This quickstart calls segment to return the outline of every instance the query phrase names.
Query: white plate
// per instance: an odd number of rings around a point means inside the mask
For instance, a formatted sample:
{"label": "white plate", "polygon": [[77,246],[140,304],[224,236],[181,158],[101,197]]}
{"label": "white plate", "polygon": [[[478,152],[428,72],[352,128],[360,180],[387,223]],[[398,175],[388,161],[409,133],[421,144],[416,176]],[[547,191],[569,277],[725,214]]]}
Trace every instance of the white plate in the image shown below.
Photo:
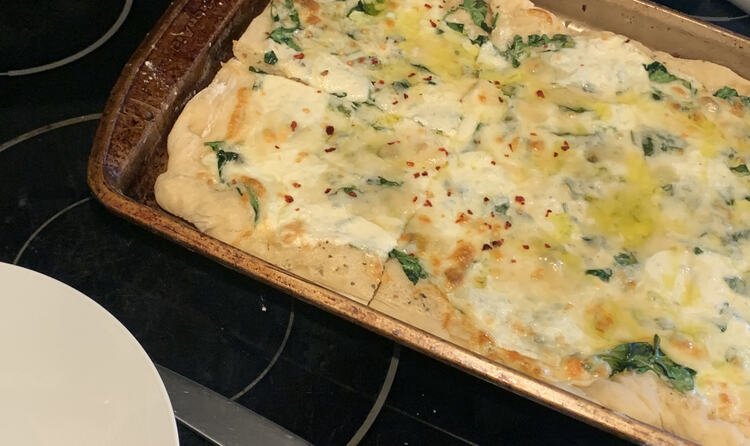
{"label": "white plate", "polygon": [[4,445],[103,445],[178,446],[175,420],[167,393],[155,367],[133,336],[110,314],[96,303],[71,287],[39,273],[0,262],[0,436]]}
{"label": "white plate", "polygon": [[733,3],[738,7],[742,9],[746,12],[750,13],[750,0],[729,0]]}

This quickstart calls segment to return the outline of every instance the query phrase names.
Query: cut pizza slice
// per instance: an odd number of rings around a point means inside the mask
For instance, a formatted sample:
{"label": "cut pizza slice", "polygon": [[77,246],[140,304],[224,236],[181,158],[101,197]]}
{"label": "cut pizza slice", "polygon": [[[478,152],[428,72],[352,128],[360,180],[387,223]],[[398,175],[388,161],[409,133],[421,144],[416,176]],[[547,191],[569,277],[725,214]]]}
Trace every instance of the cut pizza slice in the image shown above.
{"label": "cut pizza slice", "polygon": [[[156,197],[162,207],[191,221],[201,230],[305,277],[367,303],[378,284],[382,266],[416,205],[414,197],[422,195],[430,178],[445,163],[447,138],[412,121],[381,113],[376,107],[346,101],[295,81],[276,76],[250,72],[235,59],[225,65],[210,86],[190,102],[171,133],[169,170],[156,181]],[[299,256],[299,250],[309,251],[309,256]]]}

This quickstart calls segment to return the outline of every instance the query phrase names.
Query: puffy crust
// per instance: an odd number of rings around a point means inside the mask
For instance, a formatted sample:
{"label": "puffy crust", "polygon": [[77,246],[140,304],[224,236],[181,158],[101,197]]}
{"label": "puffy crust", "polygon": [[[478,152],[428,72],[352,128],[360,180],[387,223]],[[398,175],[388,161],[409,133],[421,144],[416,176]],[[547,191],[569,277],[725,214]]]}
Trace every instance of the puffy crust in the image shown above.
{"label": "puffy crust", "polygon": [[748,444],[749,426],[730,423],[717,418],[707,407],[696,398],[687,397],[669,388],[652,371],[643,374],[623,373],[608,379],[597,380],[589,386],[580,388],[587,397],[611,409],[622,412],[636,419],[667,430],[705,445]]}

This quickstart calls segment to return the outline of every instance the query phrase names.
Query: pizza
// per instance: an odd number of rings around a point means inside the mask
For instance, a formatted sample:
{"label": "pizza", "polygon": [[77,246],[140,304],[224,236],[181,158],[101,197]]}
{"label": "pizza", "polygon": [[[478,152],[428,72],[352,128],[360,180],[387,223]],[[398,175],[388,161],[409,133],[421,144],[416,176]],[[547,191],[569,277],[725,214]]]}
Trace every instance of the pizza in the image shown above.
{"label": "pizza", "polygon": [[157,180],[154,191],[159,205],[206,233],[298,275],[474,351],[638,419],[704,444],[744,444],[750,441],[750,125],[750,83],[728,69],[706,62],[677,59],[613,33],[579,29],[524,0],[273,0],[234,44],[234,57],[224,64],[211,83],[188,103],[168,136],[169,168]]}

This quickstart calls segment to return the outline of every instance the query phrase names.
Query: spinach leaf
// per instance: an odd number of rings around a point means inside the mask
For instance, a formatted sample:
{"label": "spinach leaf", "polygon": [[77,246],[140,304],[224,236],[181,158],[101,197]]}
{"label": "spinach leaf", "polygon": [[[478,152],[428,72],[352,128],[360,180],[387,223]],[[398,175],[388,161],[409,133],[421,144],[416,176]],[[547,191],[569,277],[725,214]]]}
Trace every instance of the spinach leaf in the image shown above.
{"label": "spinach leaf", "polygon": [[644,65],[644,69],[648,72],[648,76],[650,80],[659,83],[666,83],[674,81],[678,79],[678,77],[668,72],[667,68],[664,65],[657,61],[656,61],[648,65]]}
{"label": "spinach leaf", "polygon": [[732,98],[739,97],[737,90],[729,87],[725,86],[715,92],[714,95],[716,97],[727,100],[731,100]]}
{"label": "spinach leaf", "polygon": [[750,171],[746,165],[747,164],[741,164],[736,166],[730,167],[730,170],[735,173],[740,174],[738,175],[745,176],[750,175]]}
{"label": "spinach leaf", "polygon": [[734,244],[740,241],[750,239],[750,229],[746,229],[742,230],[736,232],[730,233],[722,237],[721,240],[722,244],[727,245]]}
{"label": "spinach leaf", "polygon": [[367,183],[373,185],[385,186],[392,187],[396,187],[400,186],[404,183],[402,182],[392,181],[385,178],[381,176],[378,176],[377,180],[373,179],[371,179],[367,180]]}
{"label": "spinach leaf", "polygon": [[423,279],[428,277],[427,273],[424,270],[418,258],[405,253],[396,249],[392,249],[389,254],[389,258],[395,258],[401,265],[402,269],[409,280],[416,285],[419,279]]}
{"label": "spinach leaf", "polygon": [[[294,32],[302,28],[298,13],[294,5],[293,0],[285,0],[283,5],[286,9],[287,17],[291,23],[290,26],[282,26],[275,29],[269,34],[268,38],[280,44],[284,44],[297,51],[301,51],[301,47],[294,41],[293,36]],[[275,13],[275,7],[272,11],[272,16],[277,23],[280,20],[278,14]]]}
{"label": "spinach leaf", "polygon": [[623,252],[613,256],[616,263],[622,266],[627,266],[634,265],[638,263],[637,259],[633,253],[629,252]]}
{"label": "spinach leaf", "polygon": [[501,52],[501,55],[510,61],[513,67],[516,68],[520,66],[520,61],[521,57],[525,54],[526,50],[526,46],[523,41],[523,38],[519,35],[515,35],[513,39],[506,49],[505,51]]}
{"label": "spinach leaf", "polygon": [[695,255],[699,255],[703,253],[704,251],[699,247],[694,247],[693,251]]}
{"label": "spinach leaf", "polygon": [[725,86],[715,92],[713,96],[732,102],[733,98],[737,98],[746,106],[750,106],[750,96],[741,96],[735,89]]}
{"label": "spinach leaf", "polygon": [[483,27],[488,8],[484,0],[463,0],[462,5],[461,3],[460,8],[464,9],[470,15],[473,22],[478,26]]}
{"label": "spinach leaf", "polygon": [[[251,206],[254,211],[254,222],[257,223],[259,219],[260,215],[260,206],[259,201],[257,196],[251,188],[246,185],[244,188],[248,195]],[[238,187],[237,190],[242,197],[243,194],[242,192]]]}
{"label": "spinach leaf", "polygon": [[214,152],[216,156],[217,160],[217,167],[219,175],[220,180],[224,183],[223,173],[223,169],[226,163],[233,161],[237,161],[240,157],[239,153],[224,150],[227,145],[225,141],[212,141],[210,142],[205,142],[204,145],[210,147]]}
{"label": "spinach leaf", "polygon": [[504,52],[500,52],[501,55],[511,62],[512,66],[516,68],[520,66],[520,62],[522,58],[530,54],[528,48],[534,48],[552,46],[554,50],[559,50],[563,48],[571,48],[575,46],[575,43],[569,35],[561,34],[556,34],[550,37],[545,34],[540,35],[534,34],[528,36],[526,43],[520,35],[515,35],[513,39]]}
{"label": "spinach leaf", "polygon": [[420,70],[425,71],[431,74],[435,74],[432,71],[425,66],[420,64],[411,63],[412,66],[419,69]]}
{"label": "spinach leaf", "polygon": [[460,33],[463,33],[464,27],[464,25],[460,23],[449,22],[445,22],[447,26],[451,29]]}
{"label": "spinach leaf", "polygon": [[689,90],[693,90],[692,86],[689,82],[670,73],[662,63],[655,61],[648,65],[643,65],[648,74],[649,79],[653,82],[660,83],[667,83],[675,81],[678,81]]}
{"label": "spinach leaf", "polygon": [[740,295],[750,297],[750,288],[742,278],[735,276],[727,276],[729,277],[724,277],[724,281],[731,290]]}
{"label": "spinach leaf", "polygon": [[267,73],[252,66],[249,66],[249,71],[254,73],[261,74],[267,74]]}
{"label": "spinach leaf", "polygon": [[529,35],[527,41],[527,46],[532,47],[541,47],[547,45],[553,45],[556,49],[565,48],[570,48],[574,46],[574,43],[569,35],[561,34],[556,34],[549,38],[546,34],[539,35],[533,34],[535,35]]}
{"label": "spinach leaf", "polygon": [[683,150],[688,144],[680,137],[664,131],[649,129],[645,129],[631,134],[634,143],[642,147],[644,155],[648,157],[654,155],[657,151],[666,152],[678,150]]}
{"label": "spinach leaf", "polygon": [[697,371],[677,363],[664,354],[660,347],[660,337],[656,334],[652,345],[646,342],[639,342],[620,344],[605,354],[597,356],[609,364],[611,371],[610,376],[628,370],[641,374],[651,370],[663,379],[667,380],[675,389],[683,393],[694,389],[694,378]]}
{"label": "spinach leaf", "polygon": [[267,64],[273,65],[273,64],[277,63],[278,59],[274,51],[269,51],[264,54],[264,62]]}
{"label": "spinach leaf", "polygon": [[484,35],[478,35],[476,39],[472,39],[469,41],[473,44],[481,47],[485,43],[489,41],[489,40],[488,36]]}
{"label": "spinach leaf", "polygon": [[411,85],[408,80],[402,80],[400,81],[396,81],[391,84],[393,88],[396,92],[402,92],[409,89]]}
{"label": "spinach leaf", "polygon": [[357,196],[357,192],[362,193],[362,191],[355,186],[354,185],[351,185],[343,187],[337,189],[332,195],[336,195],[337,193],[341,191],[345,193],[351,197],[356,198]]}
{"label": "spinach leaf", "polygon": [[375,16],[379,14],[380,10],[376,7],[374,3],[369,3],[362,1],[364,0],[359,0],[357,4],[345,15],[349,17],[353,12],[358,11],[370,16]]}
{"label": "spinach leaf", "polygon": [[559,107],[564,110],[570,111],[571,112],[580,114],[588,111],[591,111],[583,107],[578,107],[561,105]]}
{"label": "spinach leaf", "polygon": [[589,269],[585,271],[585,274],[594,276],[605,282],[609,282],[610,279],[613,273],[610,268],[606,268],[602,269]]}
{"label": "spinach leaf", "polygon": [[280,44],[284,44],[297,51],[301,51],[301,47],[295,42],[293,38],[293,34],[298,28],[287,28],[281,27],[275,29],[269,34],[268,38]]}

